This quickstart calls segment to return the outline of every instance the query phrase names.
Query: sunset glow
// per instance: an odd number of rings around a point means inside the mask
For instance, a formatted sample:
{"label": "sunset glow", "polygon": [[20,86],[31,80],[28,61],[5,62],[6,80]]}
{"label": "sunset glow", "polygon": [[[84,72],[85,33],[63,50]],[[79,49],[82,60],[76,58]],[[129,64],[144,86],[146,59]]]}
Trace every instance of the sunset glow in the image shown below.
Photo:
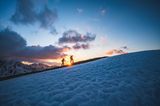
{"label": "sunset glow", "polygon": [[26,65],[30,65],[34,63],[32,63],[27,61],[22,61],[21,63]]}
{"label": "sunset glow", "polygon": [[65,64],[63,65],[69,66],[73,65],[70,63],[70,56],[66,56],[65,59]]}

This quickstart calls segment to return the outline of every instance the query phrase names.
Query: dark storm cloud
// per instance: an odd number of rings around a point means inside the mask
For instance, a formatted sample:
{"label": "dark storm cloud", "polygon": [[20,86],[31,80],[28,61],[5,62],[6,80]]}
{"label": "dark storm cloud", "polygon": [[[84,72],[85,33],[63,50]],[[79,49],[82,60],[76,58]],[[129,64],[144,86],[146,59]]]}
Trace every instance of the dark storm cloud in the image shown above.
{"label": "dark storm cloud", "polygon": [[64,32],[62,37],[58,39],[60,40],[57,42],[60,44],[67,43],[71,43],[86,42],[90,42],[95,40],[96,36],[95,34],[89,33],[87,32],[85,35],[81,34],[75,30],[69,30],[65,32]]}
{"label": "dark storm cloud", "polygon": [[63,53],[65,50],[65,48],[59,48],[55,46],[51,45],[43,47],[41,46],[29,46],[24,49],[20,52],[19,52],[16,54],[18,58],[19,57],[25,58],[38,59],[55,59],[65,56],[65,54]]}
{"label": "dark storm cloud", "polygon": [[43,47],[41,46],[26,46],[26,40],[19,35],[19,34],[15,32],[10,30],[11,29],[5,29],[1,31],[0,32],[0,56],[1,60],[3,57],[4,59],[11,58],[25,58],[29,59],[27,58],[34,59],[51,59],[49,58],[56,59],[64,56],[66,55],[62,52],[65,52],[69,50],[69,48],[65,46],[63,47],[58,47],[51,45]]}
{"label": "dark storm cloud", "polygon": [[35,11],[35,7],[34,3],[30,0],[18,0],[17,3],[16,9],[15,13],[11,16],[11,21],[16,24],[22,24],[24,25],[31,24],[31,25],[35,23],[36,22],[38,22],[39,23],[41,28],[48,29],[52,34],[56,34],[57,32],[53,24],[54,24],[54,23],[57,18],[58,17],[57,12],[56,10],[52,10],[47,7],[47,5],[45,5],[39,13]]}
{"label": "dark storm cloud", "polygon": [[15,23],[16,24],[31,24],[35,23],[37,15],[34,10],[34,6],[31,0],[17,0],[16,11],[15,12],[11,17],[11,21]]}
{"label": "dark storm cloud", "polygon": [[89,49],[89,47],[90,47],[88,43],[87,44],[83,44],[75,43],[77,44],[73,45],[73,49],[77,50],[80,49]]}
{"label": "dark storm cloud", "polygon": [[40,12],[37,16],[38,19],[40,23],[40,26],[44,28],[48,28],[52,27],[52,26],[57,18],[58,16],[57,17],[57,12],[55,9],[54,11],[49,9],[46,5],[44,9],[44,10]]}
{"label": "dark storm cloud", "polygon": [[20,50],[21,49],[25,48],[26,47],[26,43],[25,39],[22,38],[19,34],[15,32],[8,29],[8,28],[6,29],[5,29],[1,31],[0,32],[0,57],[7,56],[7,55],[11,55],[16,52]]}

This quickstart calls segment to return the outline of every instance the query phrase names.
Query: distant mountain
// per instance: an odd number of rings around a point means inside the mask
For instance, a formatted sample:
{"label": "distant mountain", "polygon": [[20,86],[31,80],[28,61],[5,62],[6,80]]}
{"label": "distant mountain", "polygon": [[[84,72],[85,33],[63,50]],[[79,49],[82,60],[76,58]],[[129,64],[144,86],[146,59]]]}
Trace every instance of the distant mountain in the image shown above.
{"label": "distant mountain", "polygon": [[19,61],[12,60],[4,61],[1,60],[0,63],[0,78],[2,78],[12,76],[18,75],[26,73],[32,73],[30,72],[40,71],[50,68],[49,66],[41,63],[36,63],[29,65],[24,64]]}

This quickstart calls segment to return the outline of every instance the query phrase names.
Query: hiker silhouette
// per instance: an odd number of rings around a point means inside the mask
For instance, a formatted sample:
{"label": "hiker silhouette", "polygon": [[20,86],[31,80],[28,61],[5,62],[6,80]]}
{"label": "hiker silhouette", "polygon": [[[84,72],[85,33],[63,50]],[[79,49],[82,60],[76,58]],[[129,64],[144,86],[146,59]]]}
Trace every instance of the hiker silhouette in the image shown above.
{"label": "hiker silhouette", "polygon": [[72,56],[71,54],[70,59],[70,64],[74,64],[73,54]]}
{"label": "hiker silhouette", "polygon": [[62,62],[61,66],[64,66],[65,62],[65,58],[62,58],[61,62]]}

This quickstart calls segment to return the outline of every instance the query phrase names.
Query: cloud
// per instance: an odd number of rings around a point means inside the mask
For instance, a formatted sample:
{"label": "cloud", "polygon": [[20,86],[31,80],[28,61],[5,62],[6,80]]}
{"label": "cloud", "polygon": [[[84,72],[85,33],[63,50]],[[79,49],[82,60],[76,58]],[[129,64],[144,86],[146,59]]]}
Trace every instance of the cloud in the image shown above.
{"label": "cloud", "polygon": [[59,48],[55,46],[51,45],[43,47],[41,46],[28,46],[24,49],[19,52],[16,53],[16,56],[21,58],[25,58],[38,59],[55,59],[65,56],[65,54],[63,53],[65,50],[65,48]]}
{"label": "cloud", "polygon": [[56,10],[52,10],[47,7],[47,5],[45,5],[39,13],[35,11],[35,7],[34,3],[30,0],[17,0],[16,10],[14,14],[12,15],[10,20],[15,24],[30,25],[32,25],[36,23],[37,22],[39,23],[41,28],[48,29],[52,34],[56,34],[57,32],[54,26],[54,24],[55,22],[58,17],[57,12]]}
{"label": "cloud", "polygon": [[67,52],[67,51],[71,50],[71,47],[70,47],[66,45],[64,46],[63,47],[63,52]]}
{"label": "cloud", "polygon": [[4,30],[4,26],[1,22],[1,19],[0,22],[0,32],[3,28]]}
{"label": "cloud", "polygon": [[50,29],[50,33],[54,35],[57,35],[58,33],[55,27],[52,26]]}
{"label": "cloud", "polygon": [[84,12],[83,11],[83,9],[79,8],[77,8],[77,12],[80,13]]}
{"label": "cloud", "polygon": [[26,46],[26,40],[19,35],[19,34],[15,32],[10,30],[11,29],[5,29],[1,31],[0,32],[0,58],[2,59],[13,58],[22,59],[24,58],[32,60],[33,59],[56,59],[65,56],[64,52],[71,50],[69,48],[65,46],[63,47],[57,47],[52,45],[41,47],[43,46]]}
{"label": "cloud", "polygon": [[31,24],[35,23],[37,15],[35,11],[34,10],[34,6],[31,0],[17,0],[16,11],[15,12],[11,17],[11,21],[15,23],[16,24]]}
{"label": "cloud", "polygon": [[128,53],[120,49],[113,49],[108,51],[107,50],[106,55],[109,56],[117,55],[124,54]]}
{"label": "cloud", "polygon": [[89,49],[89,47],[90,47],[88,43],[86,44],[82,44],[76,43],[75,46],[74,44],[72,48],[76,50],[81,49]]}
{"label": "cloud", "polygon": [[46,5],[44,9],[44,10],[40,12],[37,16],[38,21],[40,22],[40,26],[43,28],[53,28],[53,25],[58,16],[57,13],[57,11],[55,10],[50,10]]}
{"label": "cloud", "polygon": [[126,50],[130,49],[126,46],[122,46],[121,48],[125,50]]}
{"label": "cloud", "polygon": [[106,13],[106,9],[101,9],[100,13],[103,17]]}
{"label": "cloud", "polygon": [[1,31],[0,32],[0,57],[5,57],[3,56],[11,55],[16,52],[26,47],[26,43],[25,39],[21,37],[18,33],[15,32],[10,30],[10,29],[7,28]]}
{"label": "cloud", "polygon": [[58,39],[60,40],[58,42],[59,44],[68,43],[73,43],[86,42],[90,42],[95,40],[96,36],[95,34],[89,33],[87,32],[85,35],[81,34],[75,30],[69,30],[65,32],[64,32],[62,37]]}

